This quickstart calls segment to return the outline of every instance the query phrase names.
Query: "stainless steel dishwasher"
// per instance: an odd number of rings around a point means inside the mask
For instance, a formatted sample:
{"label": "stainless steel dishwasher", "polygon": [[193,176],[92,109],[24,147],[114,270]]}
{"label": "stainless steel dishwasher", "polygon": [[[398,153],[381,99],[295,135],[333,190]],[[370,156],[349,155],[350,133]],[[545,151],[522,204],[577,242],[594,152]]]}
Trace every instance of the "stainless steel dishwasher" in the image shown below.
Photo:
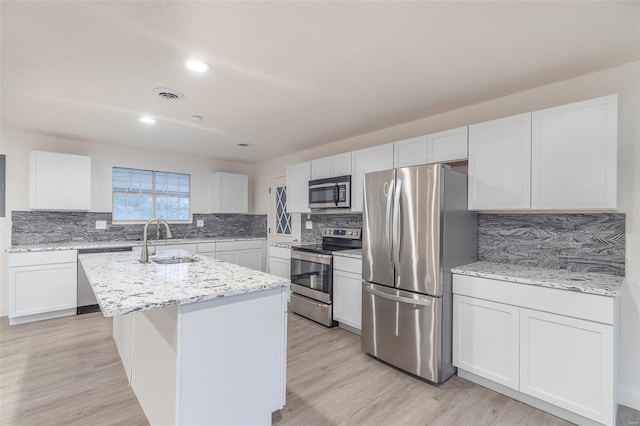
{"label": "stainless steel dishwasher", "polygon": [[[101,311],[100,310],[99,305],[80,262],[78,259],[77,278],[77,315]],[[132,246],[125,246],[123,247],[108,247],[85,249],[78,250],[78,254],[90,254],[116,252],[132,252]]]}

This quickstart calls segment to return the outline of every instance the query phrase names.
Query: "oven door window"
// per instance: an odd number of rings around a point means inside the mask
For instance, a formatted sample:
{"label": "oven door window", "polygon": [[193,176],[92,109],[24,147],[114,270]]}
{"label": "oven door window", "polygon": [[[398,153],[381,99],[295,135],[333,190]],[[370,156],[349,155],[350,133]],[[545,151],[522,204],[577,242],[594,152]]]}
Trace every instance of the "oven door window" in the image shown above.
{"label": "oven door window", "polygon": [[328,265],[297,259],[291,259],[291,282],[310,289],[326,293],[330,293],[331,279],[331,267]]}

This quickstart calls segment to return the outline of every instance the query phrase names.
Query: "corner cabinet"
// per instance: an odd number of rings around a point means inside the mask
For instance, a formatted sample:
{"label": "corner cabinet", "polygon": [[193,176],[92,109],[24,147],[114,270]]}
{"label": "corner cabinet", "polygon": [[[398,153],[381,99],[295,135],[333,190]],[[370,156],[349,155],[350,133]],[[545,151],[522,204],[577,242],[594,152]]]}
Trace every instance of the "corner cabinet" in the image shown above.
{"label": "corner cabinet", "polygon": [[587,209],[617,209],[617,94],[533,112],[532,117],[532,209],[551,209],[578,210]]}
{"label": "corner cabinet", "polygon": [[248,182],[248,176],[243,174],[220,172],[213,172],[212,213],[248,213],[248,201],[249,197]]}
{"label": "corner cabinet", "polygon": [[352,187],[351,189],[352,203],[351,211],[356,212],[362,212],[363,208],[364,191],[364,177],[366,173],[377,171],[392,169],[394,168],[394,143],[389,143],[352,152]]}
{"label": "corner cabinet", "polygon": [[295,164],[296,165],[287,166],[286,170],[287,178],[287,213],[306,213],[310,212],[308,200],[308,182],[311,178],[311,162],[307,160],[307,162]]}
{"label": "corner cabinet", "polygon": [[11,325],[71,315],[75,315],[77,306],[77,250],[64,250],[60,251],[15,253],[9,253],[9,320]]}
{"label": "corner cabinet", "polygon": [[578,424],[593,422],[614,426],[616,418],[616,392],[615,385],[617,374],[616,345],[618,298],[454,274],[453,279],[454,304],[453,323],[453,363],[458,369],[459,376]]}
{"label": "corner cabinet", "polygon": [[91,206],[91,158],[87,156],[38,151],[31,151],[30,156],[30,208],[42,210],[62,210],[66,211],[81,210],[89,210]]}
{"label": "corner cabinet", "polygon": [[531,205],[530,196],[531,179],[530,175],[531,165],[531,113],[518,115],[469,126],[468,203],[469,210],[496,210],[529,209]]}

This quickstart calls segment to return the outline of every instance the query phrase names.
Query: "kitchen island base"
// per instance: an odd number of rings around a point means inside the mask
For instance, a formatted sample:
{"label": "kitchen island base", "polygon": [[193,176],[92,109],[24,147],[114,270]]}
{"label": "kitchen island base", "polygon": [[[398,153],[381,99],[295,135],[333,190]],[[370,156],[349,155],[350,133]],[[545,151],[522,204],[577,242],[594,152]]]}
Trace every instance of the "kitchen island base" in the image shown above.
{"label": "kitchen island base", "polygon": [[171,306],[114,317],[113,335],[131,386],[151,425],[238,425],[242,424],[271,425],[271,414],[284,406],[286,387],[286,315],[287,289],[283,287],[264,291],[175,306]]}

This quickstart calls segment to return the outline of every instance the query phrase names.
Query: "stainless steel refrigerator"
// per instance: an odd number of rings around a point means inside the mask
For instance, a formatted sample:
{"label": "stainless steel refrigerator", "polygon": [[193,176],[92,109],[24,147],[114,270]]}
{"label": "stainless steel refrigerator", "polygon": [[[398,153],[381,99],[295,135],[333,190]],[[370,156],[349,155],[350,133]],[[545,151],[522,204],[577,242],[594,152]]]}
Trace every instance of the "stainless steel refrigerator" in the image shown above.
{"label": "stainless steel refrigerator", "polygon": [[476,261],[477,255],[477,215],[467,210],[467,176],[452,170],[441,163],[369,173],[365,175],[364,192],[362,276],[363,280],[361,345],[364,351],[396,367],[435,383],[443,382],[456,372],[451,359],[452,343],[452,299],[451,268]]}

